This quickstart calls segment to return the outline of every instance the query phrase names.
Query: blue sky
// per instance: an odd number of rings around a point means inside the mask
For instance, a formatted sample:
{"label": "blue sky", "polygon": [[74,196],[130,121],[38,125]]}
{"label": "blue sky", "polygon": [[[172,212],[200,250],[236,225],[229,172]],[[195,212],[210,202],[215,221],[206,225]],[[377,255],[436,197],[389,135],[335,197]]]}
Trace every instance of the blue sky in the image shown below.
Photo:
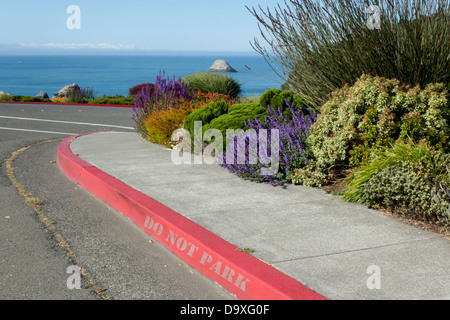
{"label": "blue sky", "polygon": [[[80,48],[108,48],[114,51],[134,50],[203,51],[254,52],[249,43],[255,37],[259,37],[259,31],[256,19],[244,6],[253,7],[259,6],[274,8],[279,1],[273,0],[165,0],[130,0],[124,1],[108,0],[28,0],[10,1],[2,0],[0,11],[0,54],[4,54],[9,50],[33,51],[44,50],[80,51]],[[77,5],[80,9],[80,29],[69,30],[65,21],[72,15],[67,13],[67,8],[71,5]]]}

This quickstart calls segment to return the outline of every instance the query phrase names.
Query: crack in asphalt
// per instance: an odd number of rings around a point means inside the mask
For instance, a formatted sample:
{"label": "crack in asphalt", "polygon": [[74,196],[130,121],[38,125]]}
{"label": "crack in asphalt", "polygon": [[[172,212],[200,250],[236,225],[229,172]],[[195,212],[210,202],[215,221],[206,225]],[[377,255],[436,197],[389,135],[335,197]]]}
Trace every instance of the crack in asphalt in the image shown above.
{"label": "crack in asphalt", "polygon": [[51,232],[54,238],[58,243],[59,246],[66,250],[67,255],[72,262],[80,268],[81,274],[88,279],[88,285],[104,300],[110,300],[113,298],[109,295],[103,292],[107,290],[107,289],[100,287],[98,283],[93,278],[81,264],[75,253],[71,250],[70,246],[64,238],[58,231],[55,225],[55,221],[48,218],[42,207],[42,203],[38,198],[34,197],[32,193],[28,191],[24,185],[17,181],[15,173],[15,169],[13,166],[14,161],[18,159],[22,153],[30,148],[41,144],[54,142],[57,141],[61,141],[64,139],[52,139],[50,140],[40,141],[19,149],[11,153],[11,156],[5,160],[6,168],[6,174],[21,196],[23,196],[26,204],[32,207],[37,214],[41,223]]}

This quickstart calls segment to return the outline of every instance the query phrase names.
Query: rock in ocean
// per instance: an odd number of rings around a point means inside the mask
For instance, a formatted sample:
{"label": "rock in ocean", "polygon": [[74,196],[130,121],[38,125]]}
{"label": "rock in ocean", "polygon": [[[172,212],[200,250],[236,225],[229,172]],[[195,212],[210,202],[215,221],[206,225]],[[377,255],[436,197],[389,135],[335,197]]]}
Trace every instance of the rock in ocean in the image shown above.
{"label": "rock in ocean", "polygon": [[79,90],[80,90],[80,87],[75,83],[68,85],[63,88],[56,93],[54,95],[52,99],[54,98],[58,98],[67,97],[68,93],[71,92],[76,89]]}
{"label": "rock in ocean", "polygon": [[226,60],[218,59],[220,60],[216,60],[212,66],[209,69],[210,72],[238,72],[230,66]]}
{"label": "rock in ocean", "polygon": [[44,99],[49,99],[49,97],[47,93],[47,92],[42,91],[40,92],[36,95],[36,97]]}

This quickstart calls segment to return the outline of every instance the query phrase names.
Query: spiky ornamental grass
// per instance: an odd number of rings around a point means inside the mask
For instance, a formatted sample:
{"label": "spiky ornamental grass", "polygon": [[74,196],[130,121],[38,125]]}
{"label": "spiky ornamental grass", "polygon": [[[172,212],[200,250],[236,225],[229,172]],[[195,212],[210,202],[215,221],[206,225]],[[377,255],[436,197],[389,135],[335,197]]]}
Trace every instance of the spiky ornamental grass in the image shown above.
{"label": "spiky ornamental grass", "polygon": [[242,91],[240,83],[233,78],[229,76],[222,74],[207,72],[200,72],[192,74],[183,77],[182,81],[189,84],[189,88],[195,91],[200,91],[205,94],[210,93],[208,92],[221,94],[228,95],[233,99],[239,97]]}
{"label": "spiky ornamental grass", "polygon": [[94,99],[95,97],[94,90],[91,88],[79,88],[77,87],[67,93],[67,102],[74,103],[86,103]]}
{"label": "spiky ornamental grass", "polygon": [[436,222],[441,225],[447,230],[450,226],[450,192],[448,188],[450,181],[450,177],[447,173],[450,162],[450,155],[433,148],[424,141],[415,144],[412,140],[408,143],[399,140],[391,147],[374,156],[372,161],[353,172],[347,179],[349,183],[343,194],[343,199],[350,202],[356,202],[379,208],[384,208],[405,215]]}
{"label": "spiky ornamental grass", "polygon": [[[306,97],[317,107],[327,101],[327,94],[347,83],[352,84],[364,73],[391,79],[397,79],[403,84],[425,87],[429,83],[444,83],[450,90],[450,2],[446,0],[308,0],[285,0],[285,7],[279,5],[272,10],[259,8],[247,8],[258,21],[264,45],[256,37],[252,44],[253,48],[262,55],[280,77],[285,79],[288,87],[295,92]],[[379,29],[374,21],[379,16]],[[370,6],[376,11],[367,12]]]}
{"label": "spiky ornamental grass", "polygon": [[390,147],[374,155],[372,160],[365,165],[357,169],[347,178],[348,184],[346,189],[343,194],[343,199],[350,202],[364,202],[364,191],[365,185],[373,176],[387,167],[399,165],[401,163],[407,163],[418,164],[422,168],[426,169],[427,173],[432,179],[436,185],[441,182],[448,181],[447,172],[447,166],[450,165],[450,155],[446,154],[441,151],[436,150],[424,141],[417,143],[411,140],[407,144],[403,141],[399,140]]}

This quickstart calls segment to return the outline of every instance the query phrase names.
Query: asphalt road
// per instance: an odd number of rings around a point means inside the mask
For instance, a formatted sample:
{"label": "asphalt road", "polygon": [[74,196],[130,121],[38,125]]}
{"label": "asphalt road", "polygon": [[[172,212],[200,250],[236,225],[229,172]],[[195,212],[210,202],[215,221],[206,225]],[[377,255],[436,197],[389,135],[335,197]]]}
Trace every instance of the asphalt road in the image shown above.
{"label": "asphalt road", "polygon": [[[225,290],[188,266],[138,228],[124,216],[112,209],[68,179],[60,170],[56,162],[58,143],[64,138],[74,134],[104,131],[133,131],[132,108],[81,106],[63,106],[32,104],[0,104],[0,300],[99,300],[104,299],[133,300],[183,300],[234,299]],[[12,153],[27,146],[11,164],[14,169],[15,178],[29,193],[28,198],[38,198],[41,203],[40,211],[26,203],[26,199],[6,174],[6,164]],[[76,273],[70,272],[73,265],[81,269],[81,282],[78,287]]]}

